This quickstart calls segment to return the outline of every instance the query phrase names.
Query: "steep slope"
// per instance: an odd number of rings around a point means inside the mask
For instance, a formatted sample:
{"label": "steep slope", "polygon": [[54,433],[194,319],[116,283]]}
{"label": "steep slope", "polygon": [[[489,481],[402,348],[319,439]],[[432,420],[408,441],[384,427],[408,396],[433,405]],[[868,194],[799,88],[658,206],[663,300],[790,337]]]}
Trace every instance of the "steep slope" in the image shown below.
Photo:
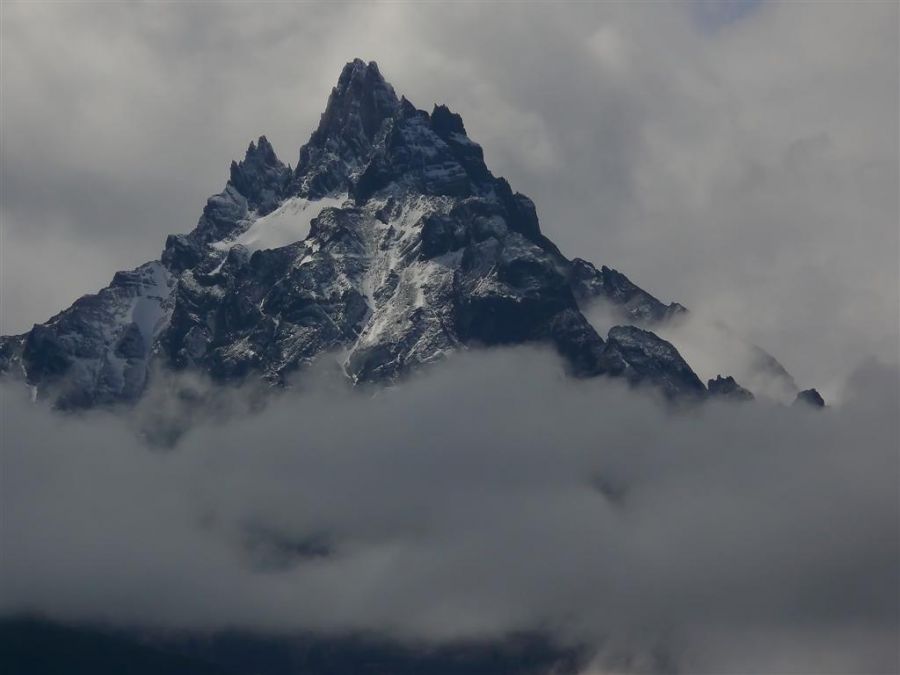
{"label": "steep slope", "polygon": [[280,385],[288,374],[326,352],[342,352],[347,375],[354,381],[388,381],[459,348],[540,342],[555,346],[575,376],[623,375],[633,382],[652,382],[669,396],[704,396],[707,390],[673,346],[645,329],[617,327],[605,342],[580,311],[599,297],[617,308],[623,323],[648,329],[686,311],[680,304],[665,305],[615,270],[565,258],[541,232],[533,202],[487,170],[480,145],[469,139],[460,116],[439,105],[429,114],[396,95],[374,64],[355,60],[344,67],[319,123],[293,169],[281,162],[265,137],[251,143],[243,160],[232,164],[226,189],[210,198],[194,231],[168,237],[160,260],[116,276],[110,285],[21,336],[0,338],[0,369],[24,376],[38,396],[52,398],[62,408],[133,401],[142,394],[153,365],[201,371],[223,381],[255,376]]}
{"label": "steep slope", "polygon": [[49,384],[62,407],[87,407],[99,402],[132,401],[139,397],[145,387],[152,347],[171,314],[171,293],[176,280],[160,262],[154,260],[128,272],[117,272],[109,286],[94,295],[82,296],[70,307],[22,336],[0,338],[0,369],[16,372],[20,367],[35,395],[47,393],[41,389]]}

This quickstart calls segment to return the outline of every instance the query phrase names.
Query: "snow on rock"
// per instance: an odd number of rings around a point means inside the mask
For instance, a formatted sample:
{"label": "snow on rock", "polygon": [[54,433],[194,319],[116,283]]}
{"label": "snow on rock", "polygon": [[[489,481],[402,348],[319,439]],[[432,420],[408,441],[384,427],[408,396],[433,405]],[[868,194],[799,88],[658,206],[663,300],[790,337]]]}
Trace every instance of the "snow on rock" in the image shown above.
{"label": "snow on rock", "polygon": [[277,248],[306,239],[310,230],[310,224],[325,208],[340,208],[347,199],[347,194],[335,197],[325,197],[313,200],[300,197],[293,197],[287,200],[279,207],[267,215],[255,218],[249,228],[233,239],[216,242],[210,245],[216,250],[225,251],[236,245],[242,245],[251,253],[258,250]]}
{"label": "snow on rock", "polygon": [[154,261],[144,266],[138,293],[134,298],[130,312],[131,321],[137,326],[144,341],[147,350],[149,351],[153,341],[167,316],[165,301],[168,297],[171,290],[170,285],[170,276],[164,266],[159,261]]}
{"label": "snow on rock", "polygon": [[36,398],[49,396],[65,407],[80,407],[134,400],[139,397],[145,386],[152,349],[157,337],[166,324],[172,306],[170,301],[175,280],[160,262],[154,261],[130,271],[116,273],[111,284],[95,295],[83,296],[68,309],[35,327],[19,340],[20,349],[16,357]]}

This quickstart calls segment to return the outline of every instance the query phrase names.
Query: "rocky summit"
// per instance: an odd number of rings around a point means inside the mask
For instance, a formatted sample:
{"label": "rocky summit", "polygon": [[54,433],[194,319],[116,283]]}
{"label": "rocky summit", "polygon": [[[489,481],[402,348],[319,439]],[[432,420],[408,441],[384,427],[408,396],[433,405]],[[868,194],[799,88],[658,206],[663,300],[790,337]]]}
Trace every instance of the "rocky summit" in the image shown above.
{"label": "rocky summit", "polygon": [[[534,203],[486,167],[481,146],[469,138],[461,117],[441,104],[426,112],[396,94],[374,63],[355,60],[344,67],[319,122],[293,168],[281,161],[264,135],[250,145],[242,161],[232,163],[224,190],[209,199],[193,232],[168,236],[160,259],[115,275],[109,286],[20,335],[0,338],[0,369],[9,377],[24,377],[34,394],[66,409],[137,401],[158,367],[199,371],[220,382],[259,378],[276,385],[323,353],[340,353],[346,376],[355,382],[390,382],[418,367],[468,347],[544,343],[556,349],[575,377],[614,376],[658,387],[668,397],[704,398],[711,389],[746,399],[737,383],[704,385],[674,346],[651,331],[687,311],[679,303],[663,303],[613,269],[566,257],[542,234]],[[586,319],[583,310],[600,299],[614,307],[621,322],[603,339]]]}

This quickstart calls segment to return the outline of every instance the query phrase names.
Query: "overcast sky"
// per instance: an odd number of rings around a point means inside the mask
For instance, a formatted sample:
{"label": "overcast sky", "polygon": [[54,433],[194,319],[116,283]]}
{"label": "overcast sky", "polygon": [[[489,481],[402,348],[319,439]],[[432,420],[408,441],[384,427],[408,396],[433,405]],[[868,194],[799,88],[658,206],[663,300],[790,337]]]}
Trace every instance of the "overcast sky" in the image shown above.
{"label": "overcast sky", "polygon": [[2,13],[2,332],[21,332],[109,281],[113,273],[159,256],[166,234],[191,230],[208,196],[223,188],[230,160],[240,157],[251,139],[266,133],[285,162],[293,163],[315,125],[342,65],[354,56],[377,61],[396,89],[424,109],[443,101],[462,114],[471,136],[482,144],[490,167],[536,201],[543,229],[568,254],[615,267],[660,298],[712,313],[777,355],[802,383],[832,391],[865,356],[898,359],[898,5],[893,2],[745,2],[558,4],[457,3],[303,4],[271,3],[3,3]]}
{"label": "overcast sky", "polygon": [[[266,134],[283,160],[294,165],[345,62],[355,57],[378,61],[385,78],[422,109],[442,101],[461,114],[492,169],[535,200],[544,231],[568,254],[618,268],[651,293],[725,322],[778,357],[801,383],[834,395],[824,412],[758,402],[739,406],[714,403],[681,416],[615,381],[570,381],[554,356],[534,348],[464,354],[374,398],[318,372],[250,416],[244,392],[215,389],[218,415],[193,418],[160,375],[141,406],[120,418],[101,411],[65,417],[28,402],[25,388],[0,386],[3,440],[0,615],[29,608],[56,618],[195,629],[372,631],[407,641],[492,638],[535,628],[596,650],[595,673],[665,670],[658,657],[686,672],[895,673],[900,559],[898,289],[898,4],[894,2],[777,2],[742,0],[731,3],[227,3],[2,3],[0,30],[0,219],[0,331],[21,332],[109,281],[113,273],[157,257],[168,233],[189,231],[251,139]],[[194,424],[173,451],[150,450],[138,431],[174,422]],[[296,547],[311,540],[326,554],[304,559]],[[203,394],[202,381],[178,382]]]}

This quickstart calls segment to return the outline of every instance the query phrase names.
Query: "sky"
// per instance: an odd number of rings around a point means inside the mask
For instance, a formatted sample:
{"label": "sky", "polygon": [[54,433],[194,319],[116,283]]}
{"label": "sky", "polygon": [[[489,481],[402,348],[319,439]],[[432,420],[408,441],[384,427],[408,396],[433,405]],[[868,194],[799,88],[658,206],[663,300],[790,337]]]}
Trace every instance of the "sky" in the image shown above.
{"label": "sky", "polygon": [[[207,197],[223,189],[229,164],[263,133],[284,162],[296,163],[344,63],[355,57],[377,61],[384,76],[421,109],[444,102],[461,115],[492,171],[535,200],[543,231],[567,254],[614,267],[665,302],[678,301],[704,320],[720,321],[776,356],[802,385],[820,388],[832,406],[819,412],[759,401],[745,406],[714,405],[683,415],[614,382],[572,382],[552,355],[531,349],[471,353],[374,398],[319,374],[258,410],[254,391],[210,391],[202,380],[167,383],[213,399],[199,415],[159,388],[129,415],[57,416],[3,385],[1,614],[30,608],[55,618],[202,630],[237,626],[266,631],[376,631],[405,642],[483,639],[539,627],[565,643],[591,645],[595,658],[586,675],[665,671],[657,657],[690,673],[876,673],[897,671],[900,436],[900,272],[898,3],[892,2],[779,2],[764,0],[727,3],[11,3],[0,4],[0,333],[24,332],[124,270],[158,256],[167,234],[192,230]],[[148,448],[143,430],[191,423],[175,449]],[[299,556],[297,543],[314,542],[323,555]]]}
{"label": "sky", "polygon": [[463,116],[470,136],[483,145],[489,167],[536,202],[543,229],[567,254],[615,267],[658,297],[716,317],[778,357],[800,382],[834,395],[851,371],[869,356],[896,362],[900,327],[898,204],[898,8],[896,2],[740,2],[730,3],[527,3],[327,3],[3,3],[0,205],[2,259],[0,331],[22,332],[109,281],[114,273],[158,256],[167,234],[193,229],[207,197],[223,189],[231,159],[240,158],[250,141],[265,133],[284,162],[296,163],[299,149],[314,128],[343,64],[354,57],[377,61],[394,87],[423,109],[442,101]]}

